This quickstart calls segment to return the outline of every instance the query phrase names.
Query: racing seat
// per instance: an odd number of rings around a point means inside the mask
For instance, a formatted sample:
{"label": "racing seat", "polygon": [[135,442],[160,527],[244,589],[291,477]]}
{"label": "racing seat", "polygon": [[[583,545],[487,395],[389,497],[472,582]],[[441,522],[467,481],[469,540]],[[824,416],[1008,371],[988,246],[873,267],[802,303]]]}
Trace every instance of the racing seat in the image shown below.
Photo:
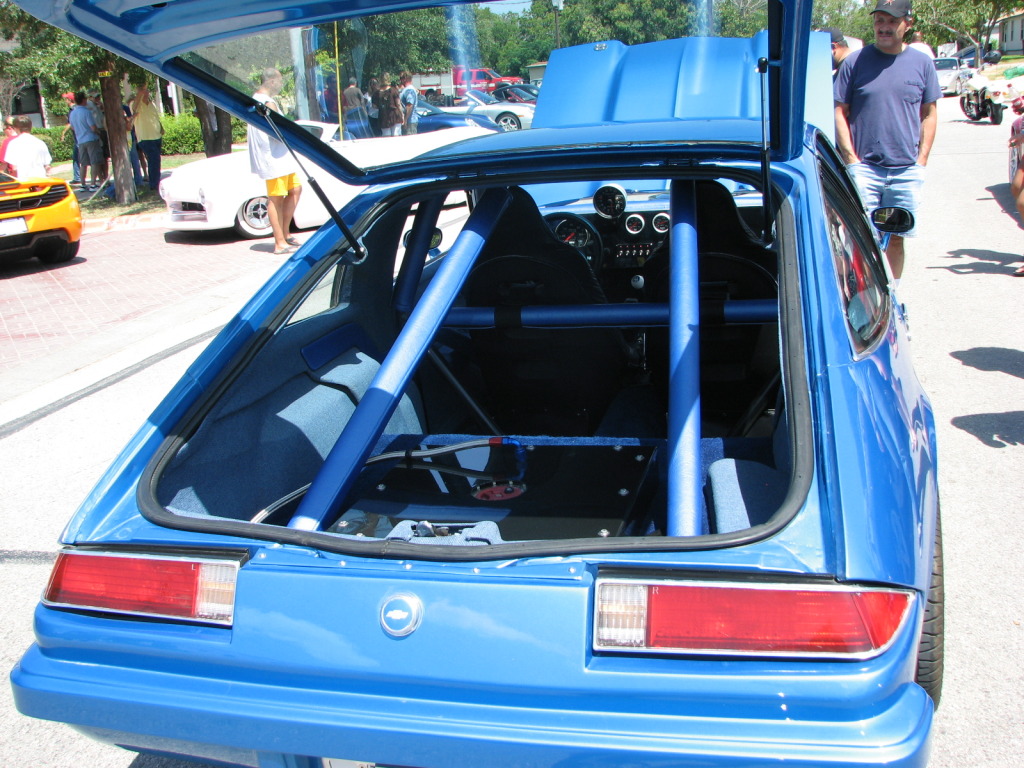
{"label": "racing seat", "polygon": [[607,304],[606,298],[586,258],[575,248],[557,239],[542,217],[532,197],[520,187],[512,187],[510,203],[485,246],[465,285],[466,305],[496,308],[496,328],[471,331],[473,353],[486,387],[491,414],[504,431],[512,434],[591,435],[622,383],[629,357],[628,348],[618,328],[523,328],[519,323],[517,309],[525,306]]}
{"label": "racing seat", "polygon": [[[718,252],[746,258],[764,267],[773,275],[777,273],[776,255],[764,247],[741,215],[731,192],[717,180],[700,180],[695,182],[698,247],[701,252]],[[761,213],[761,207],[746,209]]]}
{"label": "racing seat", "polygon": [[[702,312],[700,343],[702,430],[706,436],[742,434],[765,402],[770,402],[779,371],[777,325],[726,325],[710,313]],[[700,298],[702,306],[730,300],[778,298],[775,254],[758,243],[741,219],[732,196],[724,186],[715,181],[697,181],[697,241],[699,253]],[[644,267],[646,301],[662,303],[669,301],[669,254],[667,246],[654,254]],[[652,328],[647,333],[648,360],[654,385],[667,397],[669,373],[667,369],[669,339],[666,328]]]}

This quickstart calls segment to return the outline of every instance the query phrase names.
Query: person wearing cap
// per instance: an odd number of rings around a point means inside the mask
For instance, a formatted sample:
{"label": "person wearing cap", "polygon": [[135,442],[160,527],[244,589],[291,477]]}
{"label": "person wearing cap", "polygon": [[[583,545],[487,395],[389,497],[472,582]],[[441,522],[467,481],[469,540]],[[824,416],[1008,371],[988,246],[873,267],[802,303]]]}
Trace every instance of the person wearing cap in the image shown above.
{"label": "person wearing cap", "polygon": [[842,62],[849,54],[851,50],[843,32],[835,28],[830,28],[825,30],[830,33],[833,69],[833,81]]}
{"label": "person wearing cap", "polygon": [[[937,101],[943,96],[933,62],[926,54],[905,44],[903,39],[912,26],[911,0],[878,0],[872,12],[875,42],[849,54],[840,66],[834,85],[836,136],[839,149],[869,211],[879,207],[898,206],[916,213],[937,125]],[[904,238],[915,234],[913,230],[901,236],[891,235],[886,253],[894,280],[897,284],[904,270]]]}

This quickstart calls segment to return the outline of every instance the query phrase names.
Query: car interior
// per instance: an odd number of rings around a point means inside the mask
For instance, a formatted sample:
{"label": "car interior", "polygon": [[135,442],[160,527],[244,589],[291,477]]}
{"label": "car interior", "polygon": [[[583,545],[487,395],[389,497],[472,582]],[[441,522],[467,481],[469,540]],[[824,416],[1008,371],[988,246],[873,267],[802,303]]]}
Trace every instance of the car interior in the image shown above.
{"label": "car interior", "polygon": [[[729,534],[767,522],[789,491],[791,458],[780,352],[778,253],[762,241],[762,196],[749,179],[717,178],[571,181],[496,188],[435,189],[390,200],[357,233],[367,257],[356,265],[337,247],[279,309],[271,328],[187,419],[156,472],[156,501],[173,514],[320,530],[339,537],[475,547],[513,542]],[[697,498],[681,505],[673,476],[692,464]],[[682,321],[681,292],[696,299],[689,319]],[[313,489],[334,484],[330,504]]]}

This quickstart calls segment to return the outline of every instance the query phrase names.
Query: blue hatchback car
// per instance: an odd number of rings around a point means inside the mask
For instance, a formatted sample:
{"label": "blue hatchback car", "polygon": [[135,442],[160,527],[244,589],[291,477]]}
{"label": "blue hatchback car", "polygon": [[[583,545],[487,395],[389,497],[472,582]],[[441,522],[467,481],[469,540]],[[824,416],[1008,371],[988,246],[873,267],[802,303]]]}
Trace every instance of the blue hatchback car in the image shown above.
{"label": "blue hatchback car", "polygon": [[[477,11],[471,5],[433,9],[418,0],[273,0],[241,5],[223,0],[178,0],[150,5],[102,0],[17,0],[40,18],[96,41],[281,137],[298,152],[366,190],[305,243],[214,340],[121,454],[73,518],[35,618],[37,640],[10,674],[17,708],[129,749],[260,768],[523,768],[925,766],[942,673],[942,573],[933,412],[911,365],[905,315],[891,288],[876,233],[833,146],[828,37],[810,31],[810,0],[768,3],[767,31],[748,39],[691,37],[636,44],[594,40],[552,51],[532,130],[479,136],[403,162],[359,167],[293,124],[291,118],[317,119],[307,66],[345,66],[357,77],[407,67],[406,37],[449,27],[462,42]],[[255,75],[269,66],[282,72],[281,115],[251,99]],[[891,210],[876,215],[879,228],[899,229]]]}

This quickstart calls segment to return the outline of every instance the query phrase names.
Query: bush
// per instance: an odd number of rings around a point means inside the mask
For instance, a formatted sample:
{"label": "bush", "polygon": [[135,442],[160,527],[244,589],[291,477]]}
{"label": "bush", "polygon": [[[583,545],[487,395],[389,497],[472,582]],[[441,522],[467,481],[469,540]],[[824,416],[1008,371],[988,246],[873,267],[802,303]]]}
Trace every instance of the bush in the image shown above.
{"label": "bush", "polygon": [[202,133],[199,121],[194,115],[184,114],[176,116],[164,115],[161,120],[164,130],[162,149],[162,155],[169,155],[200,153],[205,151],[202,137]]}
{"label": "bush", "polygon": [[[162,154],[167,155],[201,153],[205,151],[200,122],[193,114],[183,114],[177,116],[165,115],[162,119],[164,130],[162,149]],[[246,141],[246,124],[242,121],[232,118],[232,141],[237,143]]]}
{"label": "bush", "polygon": [[42,129],[33,129],[32,134],[45,142],[48,146],[53,164],[67,162],[72,159],[72,148],[73,136],[72,132],[68,131],[66,138],[62,140],[61,135],[64,130],[62,126]]}

